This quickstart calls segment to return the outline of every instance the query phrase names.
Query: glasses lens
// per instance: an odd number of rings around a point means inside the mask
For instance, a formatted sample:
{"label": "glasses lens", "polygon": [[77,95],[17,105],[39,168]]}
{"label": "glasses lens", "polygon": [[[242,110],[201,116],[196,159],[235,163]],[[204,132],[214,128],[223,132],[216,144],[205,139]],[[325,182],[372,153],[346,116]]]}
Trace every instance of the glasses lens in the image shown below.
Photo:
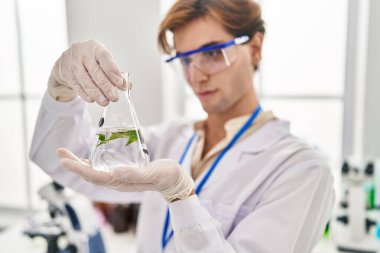
{"label": "glasses lens", "polygon": [[[169,63],[170,68],[171,68],[174,73],[176,77],[178,82],[183,83],[184,83],[188,82],[187,78],[187,74],[185,70],[189,68],[183,67],[187,65],[186,64],[185,62],[191,59],[184,60],[186,59],[178,58]],[[190,61],[188,64],[190,65]]]}
{"label": "glasses lens", "polygon": [[191,55],[178,58],[171,62],[171,66],[172,66],[177,74],[181,74],[185,77],[187,81],[191,80],[191,76],[194,72],[194,68],[206,75],[211,75],[221,71],[225,69],[231,65],[236,59],[236,51],[235,47],[227,47],[229,48],[209,50],[197,53]]}
{"label": "glasses lens", "polygon": [[217,50],[212,50],[200,53],[199,66],[198,66],[204,73],[209,74],[214,74],[227,68],[230,64],[228,57],[226,54],[224,49],[215,49]]}

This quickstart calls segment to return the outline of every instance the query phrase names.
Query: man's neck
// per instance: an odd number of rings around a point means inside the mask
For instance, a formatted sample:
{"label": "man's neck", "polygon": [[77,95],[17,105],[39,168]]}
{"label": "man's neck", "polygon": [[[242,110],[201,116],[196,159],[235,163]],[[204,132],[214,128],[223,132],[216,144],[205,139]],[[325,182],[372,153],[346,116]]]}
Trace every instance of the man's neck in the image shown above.
{"label": "man's neck", "polygon": [[205,141],[204,148],[202,154],[202,158],[219,142],[226,136],[225,128],[224,127],[227,121],[234,118],[245,115],[250,114],[256,109],[259,103],[255,95],[253,95],[245,99],[240,100],[238,103],[227,110],[221,113],[213,114],[208,114],[208,118],[206,119],[205,130]]}
{"label": "man's neck", "polygon": [[222,130],[224,131],[224,124],[231,119],[241,116],[245,115],[250,114],[256,109],[259,104],[259,102],[255,94],[253,93],[247,95],[245,98],[240,99],[237,103],[226,110],[222,112],[216,113],[209,113],[206,120],[207,132],[212,132]]}

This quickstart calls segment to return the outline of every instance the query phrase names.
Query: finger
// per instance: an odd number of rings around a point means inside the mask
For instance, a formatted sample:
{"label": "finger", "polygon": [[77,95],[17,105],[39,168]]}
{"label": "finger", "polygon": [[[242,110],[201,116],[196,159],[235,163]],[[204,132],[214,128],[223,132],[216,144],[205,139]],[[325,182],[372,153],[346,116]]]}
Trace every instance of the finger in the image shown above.
{"label": "finger", "polygon": [[71,66],[72,61],[74,53],[74,47],[70,47],[67,51],[64,52],[60,59],[59,64],[56,64],[57,66],[58,71],[60,72],[60,76],[64,76],[64,79],[68,81],[68,85],[74,89],[78,94],[81,97],[86,101],[91,103],[95,101],[83,90],[83,89],[72,72],[73,68],[69,68],[68,66]]}
{"label": "finger", "polygon": [[90,164],[90,160],[89,159],[81,158],[80,159],[80,160],[86,163]]}
{"label": "finger", "polygon": [[108,100],[113,101],[117,101],[117,100],[119,96],[118,91],[114,84],[110,81],[101,68],[99,64],[96,60],[96,59],[90,56],[88,57],[84,57],[83,61],[84,65],[91,77],[95,84],[101,89],[103,93],[107,98]]}
{"label": "finger", "polygon": [[91,167],[90,162],[88,159],[79,158],[69,150],[64,148],[58,148],[57,152],[60,158],[60,163],[67,169],[79,175],[86,180],[95,184],[106,185],[112,182],[113,178],[110,173],[95,170]]}
{"label": "finger", "polygon": [[123,90],[127,89],[126,88],[126,84],[121,74],[121,72],[109,51],[102,45],[99,42],[94,49],[95,57],[101,68],[110,81],[117,87]]}
{"label": "finger", "polygon": [[70,81],[72,85],[71,86],[83,100],[87,101],[85,102],[93,103],[94,101],[84,90],[80,85],[74,76],[72,74],[72,81]]}
{"label": "finger", "polygon": [[60,160],[61,165],[70,171],[73,172],[77,174],[87,181],[88,181],[94,184],[101,185],[107,185],[114,180],[111,174],[106,172],[94,170],[89,164],[80,160],[75,160],[68,158],[64,158]]}
{"label": "finger", "polygon": [[76,55],[74,49],[73,52],[73,57],[75,58],[71,64],[72,72],[75,78],[81,87],[85,92],[88,96],[89,96],[96,102],[100,105],[104,106],[108,104],[109,102],[102,92],[93,81],[83,64],[83,60],[81,55],[80,54]]}
{"label": "finger", "polygon": [[83,98],[86,102],[93,103],[94,101],[84,90],[82,87],[78,87],[77,89],[78,93],[79,96]]}
{"label": "finger", "polygon": [[57,151],[58,156],[62,159],[65,158],[73,160],[80,161],[80,159],[73,153],[68,149],[64,148],[58,148]]}
{"label": "finger", "polygon": [[82,74],[83,73],[81,76],[76,76],[77,79],[81,86],[81,87],[86,94],[97,103],[102,106],[105,106],[110,102],[102,92],[99,87],[95,84],[90,76],[87,72],[83,66]]}

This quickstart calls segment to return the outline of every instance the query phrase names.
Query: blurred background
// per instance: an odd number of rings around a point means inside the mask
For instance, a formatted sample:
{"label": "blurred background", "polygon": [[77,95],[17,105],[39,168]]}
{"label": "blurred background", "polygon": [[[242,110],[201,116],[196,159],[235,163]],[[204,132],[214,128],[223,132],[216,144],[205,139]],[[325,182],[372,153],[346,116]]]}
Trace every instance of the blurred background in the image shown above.
{"label": "blurred background", "polygon": [[[185,84],[178,82],[171,69],[163,63],[165,58],[157,49],[156,37],[160,20],[174,1],[170,0],[154,1],[111,0],[107,1],[95,0],[1,0],[0,5],[0,111],[2,118],[0,126],[1,139],[0,152],[0,229],[9,228],[25,217],[46,208],[47,204],[37,193],[42,186],[51,181],[41,170],[29,161],[28,152],[41,99],[47,87],[47,80],[54,62],[72,42],[95,39],[103,43],[112,53],[122,70],[131,72],[134,85],[132,96],[141,124],[148,125],[183,117],[198,119],[206,117],[199,103]],[[380,1],[376,0],[287,0],[260,0],[267,31],[264,41],[262,63],[254,81],[265,110],[272,110],[278,117],[291,121],[291,131],[326,154],[336,179],[337,199],[337,212],[342,209],[339,205],[351,184],[344,185],[341,174],[343,161],[350,157],[355,157],[356,165],[359,170],[380,158],[380,116]],[[89,108],[95,123],[100,116],[101,108],[90,104]],[[364,183],[376,182],[375,176]]]}

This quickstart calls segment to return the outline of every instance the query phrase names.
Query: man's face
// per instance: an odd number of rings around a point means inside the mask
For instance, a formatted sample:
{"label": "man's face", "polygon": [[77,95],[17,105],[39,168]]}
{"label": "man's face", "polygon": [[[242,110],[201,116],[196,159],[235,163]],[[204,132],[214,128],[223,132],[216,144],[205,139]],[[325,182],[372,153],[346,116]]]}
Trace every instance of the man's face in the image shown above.
{"label": "man's face", "polygon": [[[192,66],[187,81],[200,101],[205,111],[210,114],[215,114],[222,113],[238,104],[238,102],[246,97],[248,93],[253,92],[252,77],[253,79],[253,68],[249,46],[245,45],[235,46],[234,50],[236,57],[232,64],[221,71],[211,75],[204,74],[202,70]],[[195,20],[180,28],[174,32],[174,41],[177,52],[184,52],[200,48],[211,43],[222,43],[234,39],[232,35],[226,32],[222,26],[213,19],[206,16]]]}

